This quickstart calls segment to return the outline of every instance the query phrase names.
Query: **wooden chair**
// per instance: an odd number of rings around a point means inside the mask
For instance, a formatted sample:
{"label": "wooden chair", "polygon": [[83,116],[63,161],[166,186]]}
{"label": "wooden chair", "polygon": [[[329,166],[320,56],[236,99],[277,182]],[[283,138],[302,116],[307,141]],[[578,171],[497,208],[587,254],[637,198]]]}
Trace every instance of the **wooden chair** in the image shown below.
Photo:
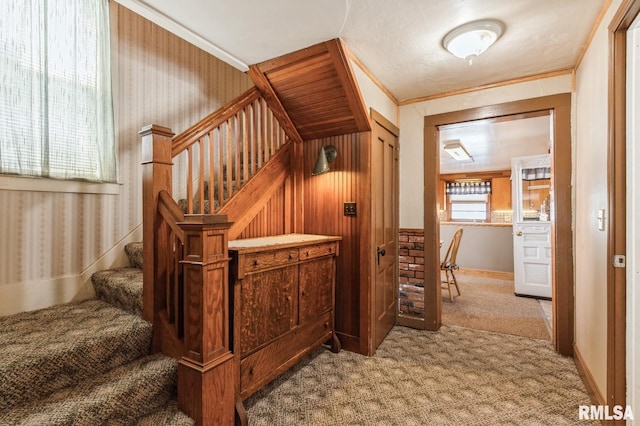
{"label": "wooden chair", "polygon": [[450,302],[453,302],[451,287],[452,283],[454,285],[459,296],[461,294],[457,282],[454,271],[459,269],[456,260],[458,250],[463,232],[463,228],[459,228],[455,231],[445,256],[440,265],[440,271],[444,271],[446,279],[442,281],[442,288],[448,290]]}

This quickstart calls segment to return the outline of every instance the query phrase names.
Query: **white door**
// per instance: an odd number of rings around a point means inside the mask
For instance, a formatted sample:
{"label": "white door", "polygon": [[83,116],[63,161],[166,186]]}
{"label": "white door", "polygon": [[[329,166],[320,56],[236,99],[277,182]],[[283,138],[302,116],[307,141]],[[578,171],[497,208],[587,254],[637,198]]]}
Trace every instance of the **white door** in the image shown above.
{"label": "white door", "polygon": [[550,224],[538,224],[514,223],[513,227],[514,249],[514,280],[515,294],[547,298],[552,298],[551,279],[551,251]]}

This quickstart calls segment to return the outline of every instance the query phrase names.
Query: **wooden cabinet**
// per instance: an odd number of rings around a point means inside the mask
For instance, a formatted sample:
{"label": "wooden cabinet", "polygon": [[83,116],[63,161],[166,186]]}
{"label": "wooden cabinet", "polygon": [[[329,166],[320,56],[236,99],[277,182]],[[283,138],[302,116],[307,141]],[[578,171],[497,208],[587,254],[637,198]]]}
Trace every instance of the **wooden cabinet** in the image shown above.
{"label": "wooden cabinet", "polygon": [[496,210],[512,210],[511,195],[511,182],[510,177],[498,177],[492,179],[491,209],[495,211]]}
{"label": "wooden cabinet", "polygon": [[230,282],[232,298],[233,350],[237,365],[239,377],[238,401],[244,400],[323,343],[331,341],[333,351],[339,351],[340,345],[334,331],[334,322],[336,259],[340,237],[299,234],[288,234],[279,236],[229,241],[230,265]]}

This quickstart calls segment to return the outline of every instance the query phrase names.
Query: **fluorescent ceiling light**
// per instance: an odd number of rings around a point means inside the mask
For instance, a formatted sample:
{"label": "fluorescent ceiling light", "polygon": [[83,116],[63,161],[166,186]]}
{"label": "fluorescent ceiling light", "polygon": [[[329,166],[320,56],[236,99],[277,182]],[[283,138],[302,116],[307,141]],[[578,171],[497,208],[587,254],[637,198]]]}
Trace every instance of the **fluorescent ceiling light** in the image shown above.
{"label": "fluorescent ceiling light", "polygon": [[473,161],[473,159],[459,142],[452,142],[454,143],[449,143],[444,146],[444,150],[456,161]]}
{"label": "fluorescent ceiling light", "polygon": [[444,48],[457,57],[467,60],[471,66],[474,58],[478,56],[488,49],[501,35],[504,29],[504,25],[500,22],[496,20],[479,20],[462,25],[449,32],[444,38],[442,42]]}

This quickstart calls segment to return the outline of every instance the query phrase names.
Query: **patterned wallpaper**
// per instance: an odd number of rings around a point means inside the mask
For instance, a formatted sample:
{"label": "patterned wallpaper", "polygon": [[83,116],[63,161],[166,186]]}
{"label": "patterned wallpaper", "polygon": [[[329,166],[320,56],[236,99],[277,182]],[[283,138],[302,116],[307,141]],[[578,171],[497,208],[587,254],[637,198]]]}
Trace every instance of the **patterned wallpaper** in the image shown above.
{"label": "patterned wallpaper", "polygon": [[[0,295],[15,299],[15,303],[34,308],[34,303],[25,303],[23,299],[43,299],[35,305],[44,305],[74,298],[73,294],[45,297],[52,290],[50,282],[78,276],[141,224],[141,202],[140,127],[152,123],[168,127],[177,133],[225,104],[252,86],[250,79],[244,74],[114,2],[110,2],[113,52],[114,95],[120,190],[119,195],[109,195],[16,191],[0,190]],[[0,315],[8,313],[6,304],[0,304]],[[36,287],[39,294],[29,294]]]}

